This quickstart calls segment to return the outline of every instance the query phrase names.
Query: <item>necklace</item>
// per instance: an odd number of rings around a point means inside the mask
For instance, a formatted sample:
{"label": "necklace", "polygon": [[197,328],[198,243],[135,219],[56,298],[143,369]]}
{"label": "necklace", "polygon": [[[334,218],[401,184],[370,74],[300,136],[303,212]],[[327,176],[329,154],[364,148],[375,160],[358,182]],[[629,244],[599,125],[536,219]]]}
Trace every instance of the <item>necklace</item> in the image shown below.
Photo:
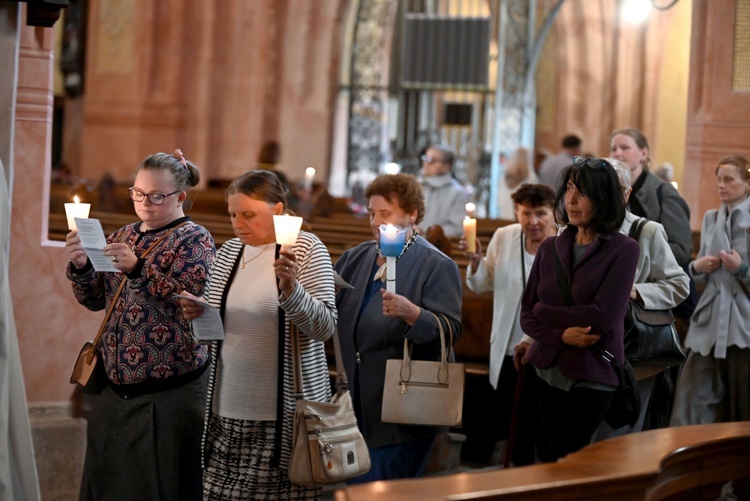
{"label": "necklace", "polygon": [[246,261],[244,257],[245,253],[245,252],[249,246],[246,245],[244,249],[243,250],[242,258],[241,259],[240,268],[244,270],[246,265],[257,258],[258,257],[267,249],[270,244],[270,243],[264,246],[258,253]]}

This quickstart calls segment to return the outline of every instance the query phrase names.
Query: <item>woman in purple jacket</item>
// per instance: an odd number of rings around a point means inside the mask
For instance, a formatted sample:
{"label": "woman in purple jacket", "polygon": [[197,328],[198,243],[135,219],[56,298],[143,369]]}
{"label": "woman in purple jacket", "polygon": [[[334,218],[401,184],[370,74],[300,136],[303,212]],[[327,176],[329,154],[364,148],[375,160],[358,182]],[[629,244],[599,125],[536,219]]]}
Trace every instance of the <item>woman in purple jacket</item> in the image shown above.
{"label": "woman in purple jacket", "polygon": [[[618,378],[611,364],[600,355],[602,349],[612,353],[619,362],[624,362],[623,322],[639,254],[639,246],[635,241],[617,232],[625,216],[625,206],[616,172],[608,162],[595,158],[575,157],[572,164],[562,173],[555,200],[557,217],[569,226],[557,237],[544,240],[538,250],[522,300],[521,327],[534,341],[523,358],[533,364],[539,377],[538,395],[544,432],[550,449],[541,455],[543,461],[554,461],[587,445],[608,410]],[[558,269],[564,272],[564,287],[558,280]]]}

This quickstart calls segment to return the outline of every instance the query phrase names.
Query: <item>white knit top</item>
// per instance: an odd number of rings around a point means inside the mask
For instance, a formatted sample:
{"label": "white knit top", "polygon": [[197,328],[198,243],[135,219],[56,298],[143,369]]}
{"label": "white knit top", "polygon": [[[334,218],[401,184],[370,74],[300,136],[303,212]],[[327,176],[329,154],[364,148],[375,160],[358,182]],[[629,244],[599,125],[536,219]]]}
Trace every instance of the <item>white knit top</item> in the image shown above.
{"label": "white knit top", "polygon": [[245,245],[242,258],[246,264],[244,269],[238,266],[236,276],[228,292],[224,320],[225,339],[217,370],[218,391],[213,401],[214,411],[221,416],[236,419],[260,421],[272,421],[277,419],[278,343],[279,330],[278,323],[278,293],[273,264],[275,257],[275,245],[255,247]]}

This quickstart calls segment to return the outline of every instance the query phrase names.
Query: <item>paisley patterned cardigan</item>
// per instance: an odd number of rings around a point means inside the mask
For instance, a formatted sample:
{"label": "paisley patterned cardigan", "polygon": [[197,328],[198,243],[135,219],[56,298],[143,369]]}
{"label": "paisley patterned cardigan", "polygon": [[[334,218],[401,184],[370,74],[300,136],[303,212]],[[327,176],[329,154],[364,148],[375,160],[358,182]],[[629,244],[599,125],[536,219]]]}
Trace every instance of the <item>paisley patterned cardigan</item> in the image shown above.
{"label": "paisley patterned cardigan", "polygon": [[[208,359],[207,349],[192,336],[190,324],[184,318],[175,295],[184,290],[196,295],[201,296],[215,255],[214,241],[208,230],[183,217],[158,230],[140,231],[141,222],[122,227],[107,238],[108,243],[121,242],[129,244],[138,257],[156,240],[179,224],[188,221],[173,232],[144,258],[131,273],[107,324],[99,346],[99,354],[110,382],[121,385],[152,383],[187,374],[204,366]],[[122,273],[96,273],[90,262],[79,271],[68,263],[67,274],[78,302],[94,312],[107,307],[124,277]]]}

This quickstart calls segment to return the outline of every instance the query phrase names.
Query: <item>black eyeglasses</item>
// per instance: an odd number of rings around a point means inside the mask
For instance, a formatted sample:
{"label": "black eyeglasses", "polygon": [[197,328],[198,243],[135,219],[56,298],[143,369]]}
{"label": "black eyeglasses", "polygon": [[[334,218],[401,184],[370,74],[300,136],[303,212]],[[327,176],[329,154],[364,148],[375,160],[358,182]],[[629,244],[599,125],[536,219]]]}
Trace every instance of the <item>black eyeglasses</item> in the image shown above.
{"label": "black eyeglasses", "polygon": [[575,156],[573,159],[573,164],[578,166],[585,165],[590,168],[594,169],[598,169],[606,165],[606,163],[604,160],[597,158],[592,158],[581,156]]}
{"label": "black eyeglasses", "polygon": [[129,187],[129,193],[131,200],[138,202],[142,202],[146,198],[148,198],[149,202],[154,205],[162,205],[167,197],[181,192],[183,190],[179,190],[166,194],[156,192],[147,194],[133,187]]}

